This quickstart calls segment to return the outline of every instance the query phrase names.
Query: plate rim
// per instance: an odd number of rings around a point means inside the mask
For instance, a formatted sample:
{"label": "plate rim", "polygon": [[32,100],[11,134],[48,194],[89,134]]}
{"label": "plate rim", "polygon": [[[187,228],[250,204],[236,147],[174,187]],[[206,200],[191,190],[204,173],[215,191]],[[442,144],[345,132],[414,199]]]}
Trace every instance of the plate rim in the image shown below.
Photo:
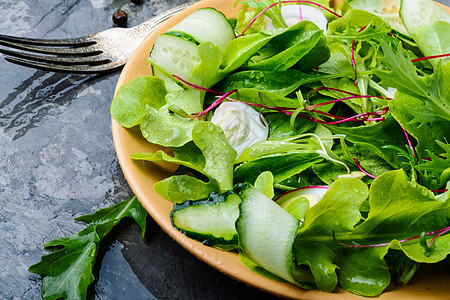
{"label": "plate rim", "polygon": [[[168,222],[169,216],[162,216],[160,211],[149,200],[141,185],[137,184],[134,172],[137,163],[132,161],[124,150],[121,143],[129,135],[136,135],[136,129],[125,129],[111,117],[111,127],[114,146],[119,163],[129,186],[140,202],[154,220],[168,235],[189,252],[202,261],[219,271],[238,281],[273,295],[294,299],[359,299],[364,298],[338,288],[332,293],[327,293],[316,290],[304,290],[299,287],[289,283],[278,282],[262,276],[248,269],[238,261],[237,253],[222,251],[202,244],[189,238],[178,231]],[[147,71],[140,71],[136,74],[132,73],[137,61],[141,59],[143,47],[148,47],[148,54],[157,34],[173,26],[176,22],[199,8],[211,6],[213,7],[230,6],[233,0],[202,0],[187,7],[169,19],[164,22],[148,35],[133,53],[122,71],[117,82],[114,93],[115,97],[120,86],[139,75],[147,75],[151,73],[149,64]],[[396,286],[394,290],[386,291],[380,296],[384,299],[393,299],[399,297],[404,292],[410,296],[415,296],[405,288]],[[153,197],[158,197],[157,201],[166,200],[154,193]],[[138,168],[146,169],[141,164]],[[450,285],[450,275],[448,279]]]}

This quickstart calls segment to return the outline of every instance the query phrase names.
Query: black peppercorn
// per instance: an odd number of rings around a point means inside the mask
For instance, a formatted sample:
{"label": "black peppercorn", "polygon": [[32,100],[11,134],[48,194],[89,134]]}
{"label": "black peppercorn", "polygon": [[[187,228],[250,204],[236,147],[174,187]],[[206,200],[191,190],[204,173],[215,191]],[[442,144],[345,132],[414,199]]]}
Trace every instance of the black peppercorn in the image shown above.
{"label": "black peppercorn", "polygon": [[128,17],[126,12],[122,10],[119,10],[115,11],[112,17],[113,23],[119,26],[123,26],[126,25],[127,21],[127,17]]}

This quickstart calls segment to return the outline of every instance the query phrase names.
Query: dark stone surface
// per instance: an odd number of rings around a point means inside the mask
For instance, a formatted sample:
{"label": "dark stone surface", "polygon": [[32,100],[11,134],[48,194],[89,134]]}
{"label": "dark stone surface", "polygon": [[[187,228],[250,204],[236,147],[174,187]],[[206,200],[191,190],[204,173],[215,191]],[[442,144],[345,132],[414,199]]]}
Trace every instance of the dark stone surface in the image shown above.
{"label": "dark stone surface", "polygon": [[[0,58],[0,285],[0,299],[40,299],[41,278],[27,271],[30,265],[37,263],[46,251],[41,244],[57,237],[68,236],[81,230],[86,225],[72,221],[74,217],[90,213],[128,198],[132,193],[124,178],[116,157],[111,135],[109,107],[119,72],[103,76],[66,75],[35,70],[11,64]],[[98,280],[90,292],[90,298],[101,299],[204,299],[273,299],[274,297],[238,283],[200,261],[172,240],[150,219],[146,240],[141,239],[140,229],[131,222],[124,222],[105,244],[101,252],[102,264],[96,267]],[[127,0],[67,0],[63,1],[45,0],[0,0],[0,34],[42,38],[76,37],[90,34],[113,27],[111,15],[120,8],[128,12],[128,26],[133,26],[183,1],[144,1],[138,6]]]}
{"label": "dark stone surface", "polygon": [[[57,237],[68,236],[81,230],[85,225],[74,222],[73,218],[111,205],[127,198],[132,194],[124,178],[115,155],[110,128],[109,107],[119,72],[101,76],[66,75],[35,70],[7,63],[4,59],[0,60],[0,299],[40,299],[41,281],[39,277],[28,272],[26,268],[40,260],[40,256],[46,253],[41,244]],[[131,222],[124,222],[106,243],[100,254],[104,261],[96,269],[98,280],[90,292],[90,298],[108,299],[277,299],[272,296],[246,286],[231,279],[198,260],[168,237],[153,221],[149,220],[147,237],[142,241],[139,228]],[[147,0],[136,6],[127,0],[32,0],[0,0],[0,34],[42,38],[76,37],[90,34],[112,27],[111,14],[119,8],[128,12],[128,25],[132,26],[184,1],[180,0]]]}

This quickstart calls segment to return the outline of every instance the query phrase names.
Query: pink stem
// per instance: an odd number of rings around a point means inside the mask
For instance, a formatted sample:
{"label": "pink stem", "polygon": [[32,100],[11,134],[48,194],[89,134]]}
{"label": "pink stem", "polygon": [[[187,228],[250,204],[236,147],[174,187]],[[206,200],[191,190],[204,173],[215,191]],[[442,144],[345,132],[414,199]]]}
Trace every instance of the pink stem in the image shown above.
{"label": "pink stem", "polygon": [[210,92],[216,94],[222,95],[224,94],[210,89],[208,89],[203,87],[190,83],[187,81],[176,75],[172,75],[173,77],[187,85],[195,88],[198,89]]}
{"label": "pink stem", "polygon": [[450,227],[446,227],[448,228],[444,228],[444,230],[435,235],[430,241],[428,245],[428,247],[431,247],[432,243],[440,236],[441,236],[446,233],[450,231]]}
{"label": "pink stem", "polygon": [[[354,74],[354,86],[357,86],[357,74],[356,63],[354,53],[354,48],[356,44],[356,41],[354,40],[352,41],[351,54],[351,63]],[[367,27],[365,26],[363,26],[359,31],[358,29],[358,33],[362,31]]]}
{"label": "pink stem", "polygon": [[237,92],[237,88],[226,93],[220,97],[214,102],[206,109],[197,116],[198,119],[203,116],[203,115],[207,113],[219,104],[224,100],[230,95],[236,92]]}
{"label": "pink stem", "polygon": [[418,160],[415,152],[411,142],[409,138],[409,136],[407,132],[402,128],[403,131],[407,140],[408,145],[410,148],[413,154],[416,161]]}
{"label": "pink stem", "polygon": [[[387,246],[391,243],[385,243],[369,245],[352,245],[341,242],[335,241],[338,243],[347,247],[356,248],[365,248],[376,247]],[[426,233],[426,236],[437,234],[430,242],[429,245],[430,247],[432,243],[437,237],[442,235],[450,231],[450,226],[433,232],[430,232]],[[409,241],[415,239],[420,238],[420,234],[416,236],[401,240],[399,240],[399,243],[401,243]],[[333,232],[333,237],[334,235],[334,230]]]}
{"label": "pink stem", "polygon": [[450,56],[450,53],[446,53],[448,54],[444,54],[431,56],[424,57],[413,59],[410,61],[414,63],[415,62],[425,60],[436,58],[445,57]]}
{"label": "pink stem", "polygon": [[343,17],[342,16],[323,6],[314,2],[308,1],[302,1],[295,0],[291,1],[283,1],[277,2],[269,6],[264,9],[253,18],[250,22],[238,36],[239,37],[243,36],[243,35],[253,24],[259,17],[269,9],[279,4],[280,3],[284,4],[291,3],[303,3],[315,5],[338,17],[339,18]]}
{"label": "pink stem", "polygon": [[[307,96],[308,100],[309,100],[310,95],[311,95],[321,90],[328,90],[335,91],[348,94],[349,95],[356,97],[365,98],[376,98],[380,99],[393,100],[393,98],[388,98],[380,96],[370,95],[361,95],[343,90],[335,88],[328,87],[322,86],[324,87],[319,87],[315,89],[310,91]],[[346,100],[346,98],[345,98],[341,100]]]}
{"label": "pink stem", "polygon": [[379,98],[383,98],[379,96],[365,95],[356,95],[354,96],[347,97],[345,98],[337,99],[326,102],[325,102],[310,106],[307,106],[306,110],[310,110],[316,108],[320,106],[327,105],[333,103],[339,102],[352,99],[365,98],[373,98],[371,97]]}
{"label": "pink stem", "polygon": [[449,190],[447,189],[435,190],[431,189],[429,190],[432,192],[441,193],[446,192]]}
{"label": "pink stem", "polygon": [[362,172],[369,177],[373,178],[374,179],[377,177],[373,175],[364,170],[361,166],[359,160],[355,157],[354,156],[354,160],[357,166],[361,172]]}

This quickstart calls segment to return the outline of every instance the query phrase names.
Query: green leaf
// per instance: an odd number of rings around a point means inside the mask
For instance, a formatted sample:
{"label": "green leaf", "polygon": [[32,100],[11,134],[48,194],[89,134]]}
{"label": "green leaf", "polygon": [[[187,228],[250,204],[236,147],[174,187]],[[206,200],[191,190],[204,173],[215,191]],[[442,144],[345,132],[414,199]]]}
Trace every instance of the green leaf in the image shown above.
{"label": "green leaf", "polygon": [[[432,111],[423,108],[424,101],[407,94],[397,91],[396,94],[396,99],[390,103],[390,110],[393,116],[404,129],[417,140],[417,145],[416,149],[421,153],[431,152],[435,154],[439,154],[440,148],[435,141],[443,141],[450,136],[448,121],[441,121],[436,119]],[[416,124],[419,119],[425,123]],[[416,109],[420,106],[420,110]],[[434,120],[433,122],[428,122]]]}
{"label": "green leaf", "polygon": [[[388,70],[374,70],[375,75],[379,77],[384,85],[396,88],[401,92],[416,98],[414,105],[409,104],[402,99],[399,100],[396,94],[395,99],[389,102],[390,104],[400,106],[397,111],[404,108],[409,114],[415,116],[408,122],[418,127],[422,124],[437,121],[450,121],[450,108],[448,96],[443,92],[448,90],[448,84],[450,76],[450,72],[449,67],[439,64],[432,76],[419,77],[415,66],[411,61],[409,54],[402,48],[400,44],[396,45],[396,50],[385,42],[384,40],[380,40],[381,47],[383,51],[384,57],[380,58],[381,62],[387,66]],[[416,109],[420,106],[420,111]]]}
{"label": "green leaf", "polygon": [[295,128],[292,128],[290,121],[290,116],[282,114],[266,114],[265,119],[269,125],[269,139],[281,139],[296,136],[304,133],[316,126],[316,123],[302,118],[296,118],[295,123]]}
{"label": "green leaf", "polygon": [[[357,39],[360,40],[364,37],[365,31],[359,29],[370,24],[376,28],[384,28],[386,24],[381,18],[369,12],[364,10],[354,9],[349,9],[342,17],[337,19],[333,21],[328,24],[327,32],[327,36],[335,36],[332,34],[337,34],[341,38]],[[374,35],[371,31],[369,37],[371,37]],[[349,33],[354,35],[347,37]],[[387,34],[384,30],[383,35]],[[348,32],[352,30],[355,32]]]}
{"label": "green leaf", "polygon": [[112,100],[110,111],[113,118],[124,127],[129,128],[139,124],[144,116],[147,114],[147,106],[149,106],[158,109],[165,105],[165,96],[167,92],[163,80],[159,78],[151,76],[141,76],[134,79],[120,87],[115,98]]}
{"label": "green leaf", "polygon": [[273,183],[274,179],[272,173],[267,171],[260,174],[259,174],[254,184],[255,188],[264,193],[268,198],[272,199],[274,196],[274,192]]}
{"label": "green leaf", "polygon": [[448,201],[443,203],[436,200],[433,194],[427,189],[413,182],[408,182],[402,170],[397,170],[382,174],[374,180],[371,186],[369,199],[370,209],[367,219],[354,230],[353,234],[363,234],[372,239],[369,243],[376,243],[391,242],[394,238],[398,240],[411,237],[418,235],[424,231],[429,232],[445,228],[448,224],[446,212],[450,204]]}
{"label": "green leaf", "polygon": [[331,237],[333,231],[337,233],[342,232],[348,232],[352,231],[354,227],[361,219],[361,215],[359,211],[359,207],[363,201],[368,197],[368,188],[361,180],[353,178],[340,178],[333,183],[320,201],[308,210],[305,214],[304,221],[299,231],[296,242],[308,241],[313,240],[319,236],[326,236]]}
{"label": "green leaf", "polygon": [[[314,23],[308,21],[300,22],[290,27],[269,41],[261,50],[270,55],[267,57],[254,63],[249,64],[249,68],[253,69],[271,71],[284,71],[293,66],[316,46],[322,38],[322,32]],[[326,48],[326,44],[322,46]]]}
{"label": "green leaf", "polygon": [[274,183],[278,183],[288,178],[305,170],[314,164],[323,160],[317,153],[308,153],[296,151],[293,151],[288,153],[268,155],[248,162],[243,163],[236,168],[234,174],[236,182],[254,182],[258,174],[265,171],[271,171],[274,177]]}
{"label": "green leaf", "polygon": [[339,251],[339,269],[338,273],[339,283],[341,287],[353,293],[369,297],[381,294],[385,288],[390,284],[390,276],[389,269],[383,258],[387,254],[388,247],[379,247],[375,248],[356,249],[352,248],[343,249]]}
{"label": "green leaf", "polygon": [[179,147],[187,143],[192,140],[192,129],[198,121],[197,119],[185,118],[169,111],[169,106],[166,105],[157,110],[149,106],[147,115],[141,120],[141,130],[142,134],[149,142],[161,145],[167,147]]}
{"label": "green leaf", "polygon": [[333,134],[344,134],[346,139],[347,140],[372,152],[376,155],[382,158],[396,168],[400,168],[401,164],[400,158],[397,156],[397,152],[391,149],[382,148],[383,146],[392,145],[403,148],[407,141],[406,141],[405,136],[401,128],[393,118],[388,116],[383,122],[378,122],[377,124],[348,127],[329,125],[324,126],[331,130]]}
{"label": "green leaf", "polygon": [[429,177],[435,177],[437,182],[439,182],[439,186],[444,186],[450,179],[450,144],[446,144],[436,140],[437,145],[443,149],[439,155],[435,155],[435,154],[428,150],[427,153],[430,157],[429,161],[427,160],[420,164],[415,167],[418,171],[427,172]]}
{"label": "green leaf", "polygon": [[220,72],[224,75],[226,75],[240,67],[249,59],[261,48],[275,36],[260,32],[255,34],[242,36],[229,42],[226,46],[223,53],[222,68]]}
{"label": "green leaf", "polygon": [[224,192],[232,189],[233,185],[233,172],[234,162],[237,156],[236,150],[231,146],[222,129],[210,122],[206,121],[199,121],[193,129],[192,134],[193,141],[203,154],[205,158],[205,162],[204,173],[216,181],[220,192]]}
{"label": "green leaf", "polygon": [[162,150],[158,150],[157,152],[153,153],[142,153],[132,154],[131,153],[130,158],[137,160],[152,161],[162,161],[176,164],[185,166],[191,169],[195,170],[199,172],[204,173],[204,167],[205,165],[203,161],[203,164],[198,163],[198,164],[176,158],[169,155]]}
{"label": "green leaf", "polygon": [[[415,32],[413,34],[414,39],[422,53],[426,56],[430,56],[450,53],[450,37],[448,33],[450,30],[450,23],[442,21],[435,21],[427,24],[420,28]],[[446,57],[447,58],[438,58],[429,60],[434,67],[436,67],[439,61],[443,61],[443,63],[450,61],[450,58]]]}
{"label": "green leaf", "polygon": [[323,245],[323,244],[311,242],[305,243],[295,243],[293,252],[294,251],[296,259],[298,265],[308,265],[314,277],[317,288],[324,292],[332,292],[336,286],[338,281],[336,273],[337,265],[335,264],[337,257],[335,253]]}
{"label": "green leaf", "polygon": [[185,201],[192,200],[198,200],[202,199],[207,198],[209,194],[218,190],[217,186],[214,181],[205,182],[201,180],[191,176],[185,175],[174,175],[158,182],[154,184],[153,189],[160,195],[165,199],[173,203],[181,203]]}
{"label": "green leaf", "polygon": [[187,81],[205,88],[209,88],[214,84],[220,79],[218,73],[222,59],[222,52],[219,46],[217,46],[210,42],[203,42],[198,47],[198,52],[200,61],[198,65],[193,69],[191,75]]}
{"label": "green leaf", "polygon": [[29,271],[43,277],[42,295],[43,299],[57,299],[62,298],[67,300],[86,299],[87,290],[89,285],[94,281],[94,277],[92,273],[101,241],[111,230],[115,226],[124,218],[133,218],[141,228],[143,237],[145,233],[146,221],[147,213],[140,204],[137,198],[134,196],[111,207],[102,209],[92,214],[79,217],[76,220],[88,223],[90,225],[78,233],[66,238],[58,238],[52,241],[45,243],[43,247],[55,247],[59,249],[47,255],[41,257],[41,261],[29,267]]}

